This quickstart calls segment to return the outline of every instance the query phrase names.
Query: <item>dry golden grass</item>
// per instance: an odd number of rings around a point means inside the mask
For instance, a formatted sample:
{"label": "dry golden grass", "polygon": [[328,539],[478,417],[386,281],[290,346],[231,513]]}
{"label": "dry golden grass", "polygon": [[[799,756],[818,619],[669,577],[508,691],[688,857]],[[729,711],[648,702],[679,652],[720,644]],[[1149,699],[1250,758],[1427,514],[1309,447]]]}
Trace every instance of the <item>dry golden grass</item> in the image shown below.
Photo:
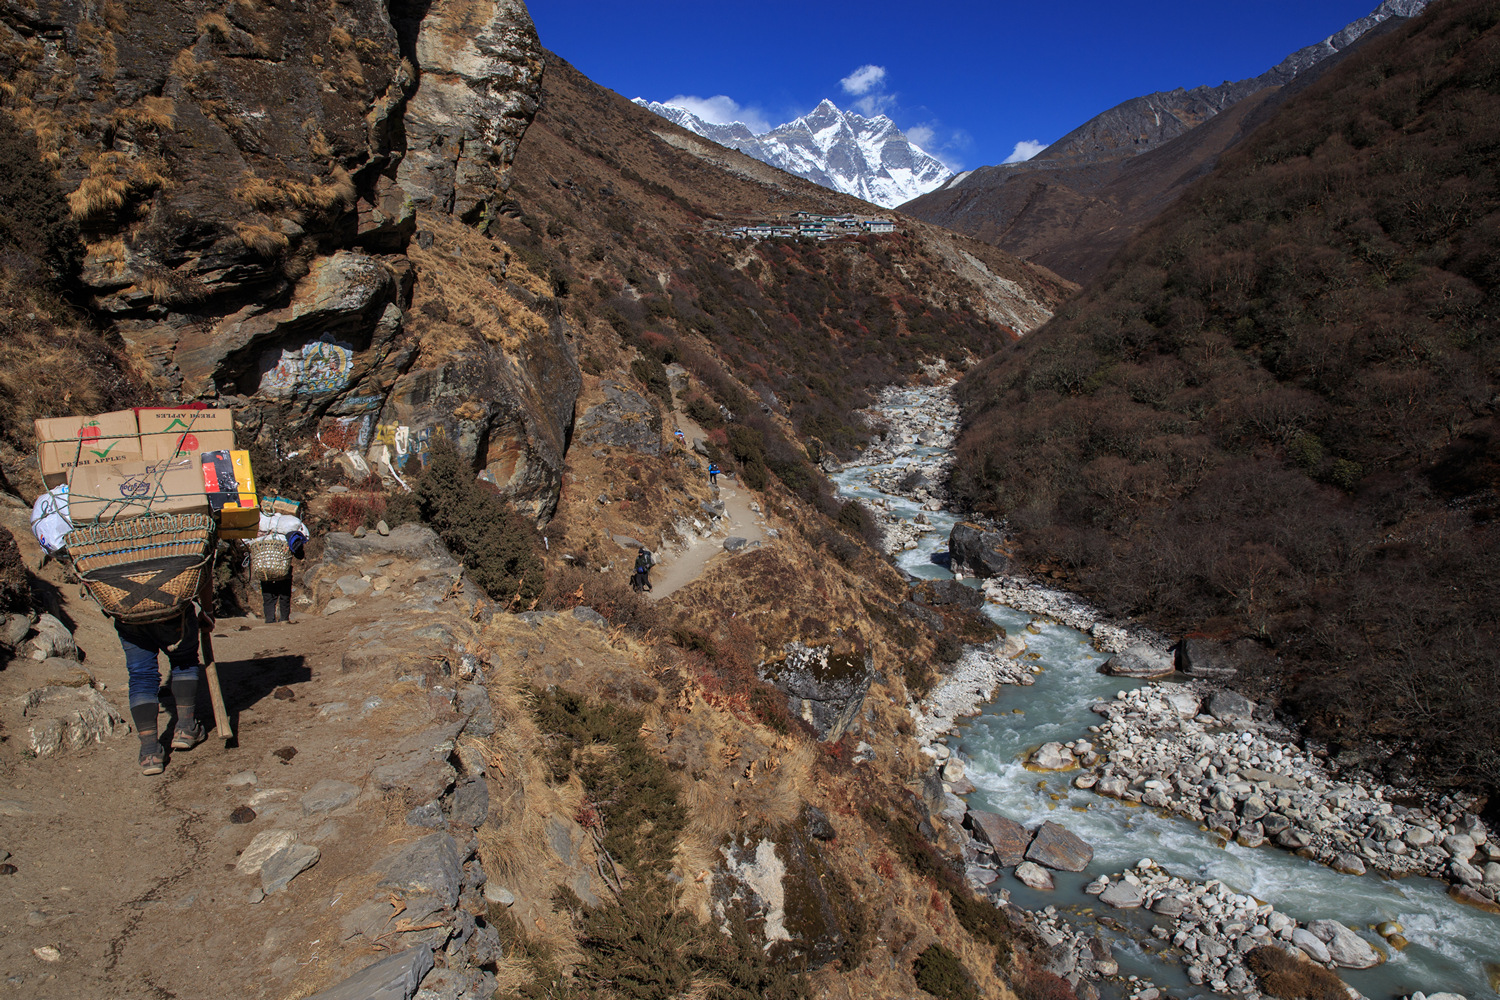
{"label": "dry golden grass", "polygon": [[132,158],[121,152],[111,151],[100,154],[86,154],[81,158],[90,171],[79,186],[67,196],[70,214],[80,221],[119,211],[132,198],[153,192],[164,185],[165,179],[150,162]]}
{"label": "dry golden grass", "polygon": [[309,139],[309,151],[314,157],[325,159],[333,156],[333,149],[322,129],[314,130]]}
{"label": "dry golden grass", "polygon": [[190,49],[186,48],[178,53],[171,66],[171,73],[183,81],[184,86],[191,92],[209,79],[218,66],[213,60],[198,61]]}
{"label": "dry golden grass", "polygon": [[327,178],[309,183],[288,178],[269,179],[253,174],[247,174],[236,187],[234,195],[238,200],[260,211],[270,213],[280,210],[293,209],[318,215],[333,215],[353,205],[357,197],[357,191],[352,176],[341,167],[335,167]]}
{"label": "dry golden grass", "polygon": [[355,87],[363,86],[365,82],[363,67],[355,53],[346,51],[342,55],[339,62],[339,71],[343,81]]}
{"label": "dry golden grass", "polygon": [[190,278],[186,278],[171,271],[159,268],[149,268],[144,271],[135,286],[150,295],[155,302],[166,305],[190,303],[201,299],[205,293],[203,288]]}
{"label": "dry golden grass", "polygon": [[286,235],[259,224],[236,223],[235,232],[245,246],[260,256],[269,259],[275,259],[286,253],[290,246],[290,240]]}
{"label": "dry golden grass", "polygon": [[354,40],[352,34],[342,27],[334,26],[328,36],[330,42],[336,47],[342,50],[348,48],[352,45]]}
{"label": "dry golden grass", "polygon": [[200,17],[196,24],[197,31],[200,35],[207,34],[214,42],[223,43],[228,41],[232,30],[227,18],[221,13],[216,12]]}
{"label": "dry golden grass", "polygon": [[174,127],[176,114],[175,100],[167,97],[146,96],[129,107],[123,107],[116,110],[114,116],[118,122],[150,127],[160,131],[169,131]]}
{"label": "dry golden grass", "polygon": [[[472,335],[467,328],[507,352],[518,352],[528,339],[550,337],[550,324],[547,318],[506,289],[505,284],[512,281],[527,290],[542,286],[550,296],[550,289],[512,258],[504,279],[499,278],[497,243],[468,227],[445,217],[423,221],[423,226],[432,230],[437,239],[432,248],[408,247],[408,254],[430,280],[418,284],[414,304],[419,310],[425,301],[441,301],[451,320],[433,322],[435,337],[427,345],[437,351],[472,349]],[[462,252],[457,258],[447,251],[455,244]]]}

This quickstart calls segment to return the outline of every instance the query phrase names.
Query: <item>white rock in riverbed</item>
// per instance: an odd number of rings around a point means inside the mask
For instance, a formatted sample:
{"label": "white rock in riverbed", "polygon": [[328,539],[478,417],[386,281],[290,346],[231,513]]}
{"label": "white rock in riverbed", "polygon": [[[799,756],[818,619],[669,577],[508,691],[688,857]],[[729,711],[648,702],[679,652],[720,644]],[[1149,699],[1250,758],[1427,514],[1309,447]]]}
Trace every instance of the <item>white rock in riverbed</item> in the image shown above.
{"label": "white rock in riverbed", "polygon": [[1049,872],[1041,866],[1032,862],[1023,862],[1014,869],[1015,877],[1031,888],[1041,890],[1049,890],[1054,888],[1053,879]]}

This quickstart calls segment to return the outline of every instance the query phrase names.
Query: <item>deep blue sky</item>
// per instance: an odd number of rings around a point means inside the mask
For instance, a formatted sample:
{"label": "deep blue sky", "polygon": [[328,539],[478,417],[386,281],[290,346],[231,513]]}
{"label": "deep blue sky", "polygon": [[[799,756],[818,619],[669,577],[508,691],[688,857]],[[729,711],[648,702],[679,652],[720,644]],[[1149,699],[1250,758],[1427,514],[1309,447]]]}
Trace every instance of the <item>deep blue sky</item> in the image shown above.
{"label": "deep blue sky", "polygon": [[[728,97],[742,109],[741,120],[774,126],[812,109],[824,97],[847,109],[864,98],[868,110],[882,110],[956,169],[1001,162],[1024,140],[1050,142],[1105,109],[1142,93],[1254,77],[1297,48],[1320,40],[1374,9],[1378,0],[1142,0],[1130,4],[1089,0],[1044,4],[1014,0],[967,4],[874,0],[859,3],[774,0],[746,3],[682,2],[678,0],[528,0],[543,43],[599,83],[631,98]],[[884,80],[860,93],[848,93],[840,83],[865,65],[884,68]]]}

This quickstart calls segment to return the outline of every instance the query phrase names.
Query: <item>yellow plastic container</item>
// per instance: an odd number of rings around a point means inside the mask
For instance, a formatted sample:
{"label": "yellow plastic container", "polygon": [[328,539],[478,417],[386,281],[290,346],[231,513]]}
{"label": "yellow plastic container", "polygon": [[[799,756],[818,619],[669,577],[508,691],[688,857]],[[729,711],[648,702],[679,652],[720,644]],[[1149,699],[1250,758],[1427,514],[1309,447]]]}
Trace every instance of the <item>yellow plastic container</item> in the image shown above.
{"label": "yellow plastic container", "polygon": [[219,534],[221,538],[248,540],[257,537],[259,530],[259,508],[255,506],[246,506],[226,503],[220,510],[220,527]]}

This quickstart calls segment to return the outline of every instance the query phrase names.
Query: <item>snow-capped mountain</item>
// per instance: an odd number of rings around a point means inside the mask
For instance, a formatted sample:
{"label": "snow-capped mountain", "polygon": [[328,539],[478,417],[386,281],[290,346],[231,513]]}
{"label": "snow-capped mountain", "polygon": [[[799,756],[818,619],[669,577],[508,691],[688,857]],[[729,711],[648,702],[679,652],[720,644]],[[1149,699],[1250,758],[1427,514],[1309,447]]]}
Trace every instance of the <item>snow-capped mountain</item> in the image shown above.
{"label": "snow-capped mountain", "polygon": [[757,136],[744,123],[713,124],[684,108],[636,98],[635,103],[701,136],[824,186],[890,209],[942,185],[952,174],[942,163],[910,141],[892,120],[882,114],[871,118],[842,110],[826,99],[811,113]]}

